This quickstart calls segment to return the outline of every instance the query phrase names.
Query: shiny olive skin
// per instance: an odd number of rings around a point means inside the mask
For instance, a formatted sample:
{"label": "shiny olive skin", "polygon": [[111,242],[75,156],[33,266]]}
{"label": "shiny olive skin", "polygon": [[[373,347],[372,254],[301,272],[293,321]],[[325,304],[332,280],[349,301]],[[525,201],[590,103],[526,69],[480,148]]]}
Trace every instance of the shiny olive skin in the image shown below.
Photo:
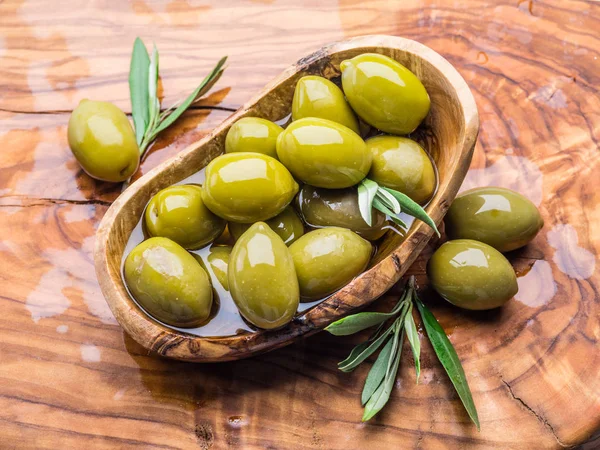
{"label": "shiny olive skin", "polygon": [[225,142],[225,149],[226,153],[241,152],[252,152],[265,154],[277,159],[276,148],[276,141],[279,134],[283,131],[282,127],[266,119],[251,117],[246,117],[240,119],[232,125],[227,134]]}
{"label": "shiny olive skin", "polygon": [[137,245],[126,258],[124,266],[124,277],[128,288],[139,305],[151,316],[168,325],[185,328],[196,327],[206,321],[209,317],[213,300],[213,293],[211,283],[208,275],[195,258],[178,244],[169,239],[161,237],[153,237]]}
{"label": "shiny olive skin", "polygon": [[279,236],[264,222],[256,222],[238,239],[229,258],[228,276],[230,292],[242,316],[257,327],[265,329],[272,329],[279,328],[291,321],[298,307],[299,301],[299,290],[293,261],[290,251]]}
{"label": "shiny olive skin", "polygon": [[385,215],[377,210],[372,209],[372,217],[373,223],[370,227],[361,216],[358,204],[358,193],[355,187],[340,189],[330,189],[316,188],[305,184],[300,190],[296,200],[297,208],[300,212],[304,220],[310,227],[319,228],[333,226],[347,228],[355,232],[362,237],[369,240],[377,240],[385,234],[387,224]]}
{"label": "shiny olive skin", "polygon": [[233,248],[230,246],[214,246],[210,248],[207,259],[215,276],[225,290],[229,291],[228,274],[228,266],[231,253]]}
{"label": "shiny olive skin", "polygon": [[451,239],[472,239],[480,241],[492,246],[501,252],[511,251],[524,246],[534,239],[543,226],[544,222],[536,206],[528,199],[519,193],[505,188],[495,187],[483,187],[472,189],[462,193],[455,198],[445,218],[446,232]]}
{"label": "shiny olive skin", "polygon": [[459,307],[472,310],[486,310],[502,306],[516,294],[518,290],[516,275],[510,263],[502,254],[492,247],[484,243],[468,239],[460,239],[447,242],[440,246],[431,257],[427,266],[427,274],[433,288],[447,301]]}
{"label": "shiny olive skin", "polygon": [[337,227],[329,227],[308,232],[289,247],[292,255],[300,288],[300,295],[305,300],[316,300],[324,297],[336,291],[345,285],[365,269],[370,259],[372,252],[372,244],[348,229]]}
{"label": "shiny olive skin", "polygon": [[360,135],[359,123],[354,113],[348,104],[341,89],[326,78],[318,76],[304,76],[297,82],[292,103],[292,116],[293,120],[298,120],[302,118],[313,117],[327,119],[341,124],[349,128],[356,133]]}
{"label": "shiny olive skin", "polygon": [[175,185],[165,188],[154,195],[148,204],[144,216],[146,232],[151,236],[167,237],[187,249],[198,249],[213,241],[221,235],[226,225],[226,221],[212,213],[204,204],[201,193],[201,185]]}
{"label": "shiny olive skin", "polygon": [[349,128],[329,120],[317,118],[304,118],[293,122],[280,135],[277,142],[277,152],[279,159],[290,171],[295,177],[305,183],[313,186],[333,189],[353,186],[362,180],[367,174],[371,165],[372,157],[361,137]]}
{"label": "shiny olive skin", "polygon": [[382,186],[404,193],[417,203],[424,204],[432,197],[436,187],[436,174],[431,160],[423,148],[416,142],[408,138],[382,135],[371,138],[366,141],[367,146],[373,157],[373,162],[368,177]]}
{"label": "shiny olive skin", "polygon": [[[301,236],[304,234],[304,225],[298,215],[292,207],[288,206],[283,212],[265,222],[275,233],[279,235],[286,245],[290,245]],[[228,225],[231,235],[237,240],[252,224],[246,224],[231,222]]]}
{"label": "shiny olive skin", "polygon": [[366,122],[372,126],[387,133],[401,135],[408,134],[415,130],[429,112],[430,106],[430,98],[425,88],[419,79],[408,69],[396,61],[386,56],[378,54],[366,53],[344,61],[340,64],[343,90],[353,110]]}
{"label": "shiny olive skin", "polygon": [[202,198],[206,206],[216,215],[232,222],[249,223],[266,220],[271,218],[282,212],[291,201],[299,189],[298,185],[284,165],[272,157],[257,153],[237,152],[219,156],[210,162],[205,170],[206,180],[202,190]]}
{"label": "shiny olive skin", "polygon": [[140,155],[134,131],[125,114],[112,103],[83,99],[72,113],[68,125],[68,139],[69,145],[75,157],[85,172],[92,177],[100,180],[112,182],[121,182],[130,178],[138,168],[140,160]]}

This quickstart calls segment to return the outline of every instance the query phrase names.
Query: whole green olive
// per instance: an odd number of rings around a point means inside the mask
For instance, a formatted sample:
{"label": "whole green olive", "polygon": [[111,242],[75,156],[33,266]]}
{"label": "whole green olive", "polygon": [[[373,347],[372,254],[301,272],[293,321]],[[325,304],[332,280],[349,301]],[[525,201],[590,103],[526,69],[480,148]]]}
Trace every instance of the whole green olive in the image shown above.
{"label": "whole green olive", "polygon": [[226,153],[241,152],[252,152],[265,154],[277,159],[276,148],[276,141],[279,134],[283,131],[282,127],[268,120],[254,117],[245,117],[240,119],[232,125],[227,134],[225,142],[225,149]]}
{"label": "whole green olive", "polygon": [[468,239],[460,239],[447,242],[440,246],[431,257],[427,266],[427,274],[433,288],[447,301],[462,308],[473,310],[486,310],[502,306],[517,293],[518,287],[515,273],[510,263],[502,254],[492,247],[484,243]]}
{"label": "whole green olive", "polygon": [[267,329],[279,328],[291,321],[298,307],[299,301],[299,290],[294,265],[290,251],[279,236],[266,224],[262,222],[256,222],[237,240],[230,257],[228,271],[229,286],[232,297],[243,317],[250,322],[260,328]]}
{"label": "whole green olive", "polygon": [[[275,233],[279,235],[286,245],[290,245],[301,236],[304,234],[304,226],[301,220],[291,206],[287,206],[281,213],[265,222]],[[231,234],[237,240],[252,224],[247,224],[230,222],[228,226]]]}
{"label": "whole green olive", "polygon": [[354,113],[348,104],[341,89],[328,79],[318,76],[304,76],[297,82],[292,103],[292,116],[293,120],[298,120],[302,118],[313,117],[327,119],[341,124],[349,128],[356,133],[360,133],[358,121]]}
{"label": "whole green olive", "polygon": [[306,300],[314,300],[322,298],[341,288],[364,270],[368,263],[372,253],[372,245],[367,241],[348,229],[337,227],[329,227],[308,232],[289,247],[292,255],[300,289],[300,296]]}
{"label": "whole green olive", "polygon": [[137,170],[140,160],[140,155],[134,131],[126,116],[121,110],[111,103],[83,99],[71,114],[68,125],[68,139],[69,145],[75,157],[85,172],[92,177],[103,181],[120,182],[129,179]]}
{"label": "whole green olive", "polygon": [[228,266],[231,253],[233,248],[230,246],[214,246],[210,248],[207,259],[215,276],[225,290],[229,291],[228,274]]}
{"label": "whole green olive", "polygon": [[284,165],[272,157],[257,153],[237,152],[219,156],[210,162],[205,170],[206,180],[202,190],[202,198],[206,206],[216,215],[232,222],[249,223],[270,219],[284,210],[298,191],[298,185]]}
{"label": "whole green olive", "polygon": [[358,193],[355,187],[340,189],[329,189],[317,188],[304,184],[296,198],[297,207],[305,221],[309,226],[316,228],[335,226],[350,229],[365,239],[374,240],[378,239],[386,233],[386,216],[377,210],[372,209],[372,225],[370,226],[363,220],[358,204]]}
{"label": "whole green olive", "polygon": [[371,155],[361,137],[350,129],[333,121],[317,118],[304,118],[293,122],[280,135],[277,142],[277,152],[279,159],[291,172],[298,179],[310,185],[327,188],[342,188],[352,186],[361,181],[367,174],[371,165]]}
{"label": "whole green olive", "polygon": [[449,209],[445,219],[446,231],[449,237],[453,239],[474,239],[488,244],[502,252],[510,251],[524,246],[534,239],[543,226],[544,222],[536,206],[524,196],[514,191],[498,187],[482,187],[469,190],[457,196]]}
{"label": "whole green olive", "polygon": [[125,281],[130,291],[137,302],[148,314],[166,324],[173,326],[186,328],[199,326],[209,318],[213,299],[212,287],[208,275],[195,258],[178,244],[169,239],[161,237],[153,237],[137,245],[126,258],[124,266],[124,275]]}
{"label": "whole green olive", "polygon": [[377,136],[365,141],[373,157],[373,162],[368,177],[382,186],[404,193],[416,202],[422,204],[427,202],[434,193],[436,185],[436,174],[430,158],[421,146],[416,142],[408,138],[393,136]]}
{"label": "whole green olive", "polygon": [[160,236],[169,238],[187,249],[196,249],[202,247],[215,240],[225,229],[226,221],[212,213],[204,204],[201,193],[201,185],[175,185],[165,188],[154,195],[148,204],[144,215],[146,232],[151,236]]}
{"label": "whole green olive", "polygon": [[387,133],[404,135],[413,132],[426,116],[430,108],[430,98],[425,88],[419,79],[408,69],[396,61],[382,54],[364,53],[341,63],[340,68],[342,72],[342,85],[348,101],[355,112],[366,122],[376,128]]}

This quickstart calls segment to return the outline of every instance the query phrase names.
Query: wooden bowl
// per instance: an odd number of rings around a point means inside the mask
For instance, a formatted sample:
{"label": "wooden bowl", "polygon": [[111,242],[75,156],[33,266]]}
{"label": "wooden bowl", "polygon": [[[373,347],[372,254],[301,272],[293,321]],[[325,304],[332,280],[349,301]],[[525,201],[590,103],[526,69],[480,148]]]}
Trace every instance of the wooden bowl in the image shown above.
{"label": "wooden bowl", "polygon": [[381,53],[393,58],[412,70],[423,83],[431,98],[431,111],[416,136],[435,160],[439,174],[439,187],[426,210],[436,223],[440,223],[463,180],[470,164],[479,126],[478,113],[472,93],[463,79],[451,64],[434,51],[417,42],[397,37],[375,35],[359,37],[326,46],[292,65],[241,108],[203,139],[188,147],[175,157],[163,163],[132,184],[109,208],[97,231],[95,251],[95,268],[102,291],[115,317],[128,334],[144,347],[166,357],[197,362],[213,362],[239,359],[287,345],[297,338],[315,333],[339,318],[371,303],[395,284],[416,258],[433,234],[432,229],[417,220],[404,238],[394,233],[387,233],[370,268],[323,302],[298,317],[283,329],[222,337],[201,337],[167,328],[146,315],[129,296],[121,275],[121,264],[124,250],[130,235],[140,218],[148,201],[157,191],[180,181],[198,171],[223,152],[226,133],[233,123],[244,116],[255,116],[277,121],[289,115],[296,81],[304,75],[317,74],[331,79],[339,75],[339,62],[365,52]]}

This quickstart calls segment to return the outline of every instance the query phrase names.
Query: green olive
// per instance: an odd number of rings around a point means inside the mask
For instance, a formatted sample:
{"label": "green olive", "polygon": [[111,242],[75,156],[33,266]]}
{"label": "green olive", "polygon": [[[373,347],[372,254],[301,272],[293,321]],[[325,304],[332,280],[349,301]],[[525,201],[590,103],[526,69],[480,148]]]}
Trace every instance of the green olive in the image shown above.
{"label": "green olive", "polygon": [[449,237],[453,239],[472,239],[480,241],[492,246],[501,252],[511,251],[524,246],[534,239],[543,226],[544,222],[536,206],[524,196],[512,190],[496,187],[483,187],[469,190],[457,196],[449,209],[445,219],[446,231]]}
{"label": "green olive", "polygon": [[267,329],[279,328],[291,321],[298,307],[299,301],[299,290],[293,260],[289,249],[278,235],[266,224],[262,222],[256,222],[237,240],[230,257],[228,271],[229,286],[232,297],[243,317],[250,322],[260,328]]}
{"label": "green olive", "polygon": [[348,101],[355,112],[366,122],[372,126],[387,133],[404,135],[413,132],[426,116],[430,108],[430,98],[425,88],[419,79],[408,69],[396,61],[384,55],[369,53],[365,53],[344,61],[339,65],[342,72],[342,85]]}
{"label": "green olive", "polygon": [[468,239],[460,239],[446,242],[438,248],[429,261],[427,267],[427,274],[433,288],[447,301],[462,308],[473,310],[486,310],[502,306],[517,293],[518,287],[515,273],[510,263],[502,254],[492,247],[484,243]]}
{"label": "green olive", "polygon": [[[304,234],[304,227],[302,222],[292,207],[288,206],[283,212],[265,222],[275,233],[279,235],[286,245],[290,245],[301,236]],[[230,222],[228,226],[233,237],[237,240],[252,224],[246,224]]]}
{"label": "green olive", "polygon": [[351,229],[365,239],[374,240],[379,239],[386,231],[386,216],[373,208],[372,213],[373,225],[369,226],[363,219],[359,209],[357,189],[353,187],[342,189],[329,189],[317,188],[304,184],[297,197],[297,207],[305,221],[310,227],[318,228],[334,226]]}
{"label": "green olive", "polygon": [[329,227],[311,231],[303,236],[290,246],[290,251],[292,255],[300,288],[300,296],[306,300],[314,300],[322,298],[338,290],[362,272],[369,262],[372,252],[372,247],[370,243],[353,232],[347,229],[338,227]]}
{"label": "green olive", "polygon": [[181,246],[169,239],[161,237],[153,237],[137,245],[126,258],[124,266],[124,277],[128,287],[138,304],[151,316],[164,323],[172,326],[188,328],[200,325],[209,318],[213,299],[212,287],[208,275],[192,255]]}
{"label": "green olive", "polygon": [[75,157],[85,172],[94,178],[105,181],[120,182],[129,179],[137,170],[140,160],[140,155],[134,131],[126,116],[121,110],[111,103],[83,99],[72,113],[68,125],[68,139],[69,145]]}
{"label": "green olive", "polygon": [[298,179],[310,185],[327,188],[342,188],[352,186],[361,181],[367,174],[371,165],[371,155],[361,137],[350,129],[333,121],[317,118],[304,118],[293,122],[280,135],[277,142],[277,152],[280,160],[291,172]]}
{"label": "green olive", "polygon": [[159,191],[149,202],[144,215],[146,230],[150,236],[160,236],[169,238],[187,249],[196,249],[202,247],[215,240],[225,229],[226,221],[212,213],[204,204],[201,193],[201,185],[174,185]]}
{"label": "green olive", "polygon": [[436,185],[436,174],[430,158],[421,146],[416,142],[408,138],[393,136],[377,136],[365,141],[373,157],[373,162],[368,177],[380,185],[403,193],[416,202],[422,204],[426,203],[434,193]]}
{"label": "green olive", "polygon": [[276,148],[276,141],[279,134],[283,131],[282,127],[268,120],[254,117],[246,117],[239,120],[232,125],[227,134],[225,142],[225,149],[226,153],[241,152],[249,152],[265,154],[277,159]]}
{"label": "green olive", "polygon": [[298,191],[298,185],[284,165],[272,157],[257,153],[239,152],[226,154],[216,158],[209,163],[205,171],[206,180],[202,192],[202,197],[205,204],[211,211],[220,217],[232,222],[249,223],[270,219],[284,210]]}
{"label": "green olive", "polygon": [[217,280],[219,281],[225,290],[229,291],[228,274],[228,267],[230,256],[232,250],[232,246],[212,246],[210,249],[207,259]]}
{"label": "green olive", "polygon": [[327,119],[341,124],[349,128],[356,133],[360,134],[358,121],[354,113],[348,104],[341,89],[326,78],[318,76],[304,76],[297,82],[292,103],[292,116],[293,120],[298,120],[302,118],[313,117]]}

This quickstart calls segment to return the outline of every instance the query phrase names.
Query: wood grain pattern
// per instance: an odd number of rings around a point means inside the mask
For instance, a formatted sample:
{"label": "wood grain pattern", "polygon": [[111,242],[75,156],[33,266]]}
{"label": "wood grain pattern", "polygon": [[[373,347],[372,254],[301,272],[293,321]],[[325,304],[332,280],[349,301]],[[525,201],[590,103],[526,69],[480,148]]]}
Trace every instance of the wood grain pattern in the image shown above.
{"label": "wood grain pattern", "polygon": [[[564,447],[592,450],[598,447],[600,381],[598,377],[600,326],[598,255],[600,251],[598,178],[600,125],[599,2],[575,0],[391,0],[330,2],[278,0],[216,2],[212,0],[57,2],[4,0],[0,5],[0,255],[0,404],[0,432],[2,448],[229,448],[326,449],[399,448],[556,449]],[[359,397],[367,367],[345,375],[334,367],[362,337],[337,338],[321,333],[272,353],[233,363],[201,366],[164,360],[149,354],[124,335],[102,299],[93,269],[92,252],[95,228],[120,188],[94,183],[70,163],[64,131],[68,113],[84,97],[114,101],[128,108],[126,76],[130,47],[137,34],[161,48],[166,104],[191,89],[220,55],[230,54],[230,68],[217,88],[222,92],[205,104],[238,107],[289,64],[327,42],[356,35],[380,33],[411,37],[431,47],[455,65],[474,93],[481,117],[481,133],[465,186],[499,184],[518,190],[540,205],[546,225],[533,243],[510,258],[519,273],[520,294],[497,314],[470,314],[448,306],[426,290],[425,254],[411,267],[427,294],[423,296],[450,335],[465,366],[484,425],[480,434],[474,431],[425,339],[422,383],[415,387],[410,352],[405,349],[400,380],[385,411],[372,423],[360,424]],[[230,114],[211,110],[205,119],[188,124],[196,138]],[[178,127],[164,144],[166,154],[185,147],[188,133]],[[375,305],[385,309],[388,295]],[[161,159],[161,149],[152,158]]]}
{"label": "wood grain pattern", "polygon": [[466,175],[479,129],[477,109],[468,86],[451,65],[439,55],[417,42],[390,36],[364,36],[329,45],[303,58],[287,69],[205,138],[191,145],[130,186],[111,206],[97,230],[94,256],[97,276],[103,293],[116,318],[130,336],[144,347],[166,357],[195,362],[219,362],[240,359],[282,347],[303,336],[315,333],[334,321],[369,304],[392,287],[409,267],[433,235],[433,229],[418,221],[405,236],[389,232],[381,243],[377,258],[372,267],[308,312],[296,317],[288,326],[276,331],[259,331],[249,334],[219,337],[200,337],[171,329],[149,318],[130,297],[122,277],[121,266],[126,245],[150,198],[158,191],[187,178],[205,167],[210,161],[224,152],[225,137],[231,125],[242,117],[255,116],[277,121],[289,116],[296,82],[309,73],[331,78],[340,76],[339,63],[362,53],[382,53],[400,62],[414,72],[424,85],[431,99],[431,110],[420,127],[427,139],[423,144],[435,161],[438,172],[438,189],[428,205],[427,212],[436,223],[440,223]]}

